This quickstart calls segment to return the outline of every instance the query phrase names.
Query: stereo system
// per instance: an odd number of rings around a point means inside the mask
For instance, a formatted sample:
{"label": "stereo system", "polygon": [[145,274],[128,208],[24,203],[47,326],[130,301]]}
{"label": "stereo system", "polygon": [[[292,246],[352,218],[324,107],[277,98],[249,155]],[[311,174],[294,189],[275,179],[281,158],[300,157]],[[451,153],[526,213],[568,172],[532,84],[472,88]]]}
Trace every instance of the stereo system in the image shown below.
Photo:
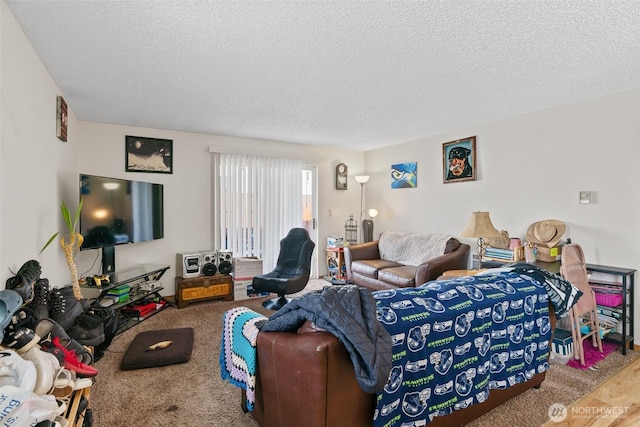
{"label": "stereo system", "polygon": [[177,253],[176,264],[177,276],[188,278],[203,276],[212,276],[218,274],[228,275],[232,273],[233,269],[233,252],[225,250],[223,251],[207,250],[209,251],[200,251]]}

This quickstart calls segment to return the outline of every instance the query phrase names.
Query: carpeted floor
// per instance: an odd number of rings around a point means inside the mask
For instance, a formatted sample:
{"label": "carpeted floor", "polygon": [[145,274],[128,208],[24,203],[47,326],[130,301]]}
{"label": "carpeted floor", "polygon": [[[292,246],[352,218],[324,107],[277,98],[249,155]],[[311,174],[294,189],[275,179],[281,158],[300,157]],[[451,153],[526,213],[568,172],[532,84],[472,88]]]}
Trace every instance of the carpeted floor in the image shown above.
{"label": "carpeted floor", "polygon": [[[90,393],[95,427],[182,426],[255,427],[257,423],[240,409],[240,390],[221,379],[218,359],[219,355],[223,313],[233,307],[244,306],[268,316],[273,313],[261,307],[262,299],[230,302],[212,301],[191,304],[184,309],[168,308],[115,338],[104,357],[96,363],[99,373]],[[545,381],[539,390],[532,389],[503,405],[472,423],[473,427],[508,425],[523,427],[540,425],[548,420],[547,409],[553,403],[571,404],[639,356],[638,352],[630,351],[623,357],[619,351],[615,351],[596,365],[598,370],[578,370],[565,365],[553,363]],[[140,332],[151,330],[188,327],[195,328],[192,358],[186,363],[161,367],[128,371],[120,370],[120,364],[124,353],[135,336]],[[312,280],[303,292],[329,285],[325,280]]]}

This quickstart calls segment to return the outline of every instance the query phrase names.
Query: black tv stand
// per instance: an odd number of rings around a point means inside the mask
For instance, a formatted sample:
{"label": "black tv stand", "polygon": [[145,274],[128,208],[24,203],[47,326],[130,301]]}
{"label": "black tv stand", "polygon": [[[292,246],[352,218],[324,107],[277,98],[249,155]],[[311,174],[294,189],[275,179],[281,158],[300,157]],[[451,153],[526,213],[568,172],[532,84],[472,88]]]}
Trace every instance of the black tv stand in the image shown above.
{"label": "black tv stand", "polygon": [[[119,318],[119,327],[116,334],[120,334],[126,330],[159,312],[172,304],[159,294],[163,287],[158,283],[152,288],[141,286],[146,282],[157,282],[170,267],[169,265],[142,264],[137,266],[118,272],[113,275],[114,279],[107,284],[99,287],[87,285],[80,286],[84,288],[100,289],[100,294],[93,302],[93,304],[99,304],[113,309]],[[133,316],[124,314],[127,308],[140,302],[154,300],[158,303],[155,309],[150,312],[143,315]],[[129,294],[127,299],[121,302],[109,303],[107,296],[108,291],[123,285],[129,285]]]}

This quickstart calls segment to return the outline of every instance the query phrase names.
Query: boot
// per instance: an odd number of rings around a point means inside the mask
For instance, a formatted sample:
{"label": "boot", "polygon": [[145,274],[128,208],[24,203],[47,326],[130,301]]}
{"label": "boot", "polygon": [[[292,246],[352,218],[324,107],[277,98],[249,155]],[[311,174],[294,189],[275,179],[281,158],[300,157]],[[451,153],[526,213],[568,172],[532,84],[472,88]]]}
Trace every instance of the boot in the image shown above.
{"label": "boot", "polygon": [[55,287],[50,292],[48,301],[50,318],[60,325],[66,330],[73,326],[78,316],[84,312],[83,306],[81,304],[75,297],[71,286],[68,286],[60,288]]}
{"label": "boot", "polygon": [[102,344],[105,339],[103,319],[100,317],[89,312],[85,312],[79,316],[73,326],[67,330],[69,336],[85,346],[96,346]]}
{"label": "boot", "polygon": [[33,296],[33,287],[35,282],[39,279],[41,272],[41,267],[38,261],[34,260],[30,260],[23,264],[14,277],[7,279],[6,284],[6,289],[10,289],[19,293],[23,300],[23,304],[26,304],[32,300]]}
{"label": "boot", "polygon": [[48,302],[50,290],[49,281],[45,278],[41,278],[36,281],[34,285],[34,292],[33,300],[29,303],[29,307],[32,311],[33,315],[36,320],[36,322],[49,317],[49,309]]}

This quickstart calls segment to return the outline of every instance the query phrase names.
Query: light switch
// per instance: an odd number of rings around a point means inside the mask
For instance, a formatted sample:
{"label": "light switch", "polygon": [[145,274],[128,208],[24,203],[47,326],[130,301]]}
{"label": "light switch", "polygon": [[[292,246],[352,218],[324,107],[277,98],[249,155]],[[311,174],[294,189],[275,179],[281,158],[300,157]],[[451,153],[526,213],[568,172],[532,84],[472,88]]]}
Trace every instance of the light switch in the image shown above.
{"label": "light switch", "polygon": [[589,191],[580,191],[579,196],[579,203],[582,204],[590,204],[591,202],[591,192]]}

